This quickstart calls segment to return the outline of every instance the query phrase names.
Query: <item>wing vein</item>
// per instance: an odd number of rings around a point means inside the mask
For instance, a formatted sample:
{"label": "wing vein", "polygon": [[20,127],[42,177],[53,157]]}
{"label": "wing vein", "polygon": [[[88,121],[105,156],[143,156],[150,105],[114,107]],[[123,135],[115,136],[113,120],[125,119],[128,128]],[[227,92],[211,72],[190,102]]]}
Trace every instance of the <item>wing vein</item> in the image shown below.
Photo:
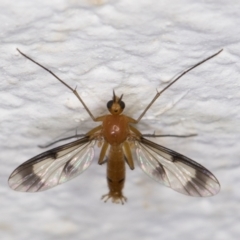
{"label": "wing vein", "polygon": [[140,139],[135,139],[135,145],[137,156],[138,161],[140,166],[145,173],[155,180],[167,186],[180,193],[192,196],[211,196],[217,194],[220,189],[220,185],[218,181],[214,175],[209,171],[201,165],[183,155],[141,137]]}

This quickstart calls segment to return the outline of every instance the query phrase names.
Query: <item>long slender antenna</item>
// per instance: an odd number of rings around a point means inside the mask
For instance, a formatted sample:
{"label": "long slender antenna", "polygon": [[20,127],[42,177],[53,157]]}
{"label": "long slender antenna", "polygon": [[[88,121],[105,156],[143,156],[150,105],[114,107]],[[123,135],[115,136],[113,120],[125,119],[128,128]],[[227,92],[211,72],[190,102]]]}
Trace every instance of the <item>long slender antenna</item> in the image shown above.
{"label": "long slender antenna", "polygon": [[42,65],[31,58],[25,54],[23,53],[17,48],[17,51],[26,58],[28,59],[45,70],[48,72],[58,80],[64,85],[72,91],[82,104],[83,106],[86,110],[90,116],[93,120],[94,121],[96,121],[96,119],[88,108],[84,102],[81,98],[79,94],[77,93],[76,89],[71,88],[68,84],[67,84],[51,71]]}
{"label": "long slender antenna", "polygon": [[186,70],[182,73],[175,79],[162,90],[155,95],[155,96],[146,108],[139,117],[136,121],[137,124],[140,121],[147,111],[151,106],[164,91],[166,90],[177,81],[183,76],[190,71],[200,65],[212,58],[219,54],[219,53],[223,51],[223,49],[221,49],[221,50],[214,54],[199,62],[193,66]]}

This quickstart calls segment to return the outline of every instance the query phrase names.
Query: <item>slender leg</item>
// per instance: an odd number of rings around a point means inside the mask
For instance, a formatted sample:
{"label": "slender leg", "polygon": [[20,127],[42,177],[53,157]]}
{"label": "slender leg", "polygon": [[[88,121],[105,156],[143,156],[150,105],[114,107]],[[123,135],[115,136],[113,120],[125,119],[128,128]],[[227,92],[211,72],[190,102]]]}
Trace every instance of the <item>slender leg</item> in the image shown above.
{"label": "slender leg", "polygon": [[134,162],[132,156],[132,154],[130,148],[129,143],[125,141],[123,144],[123,147],[125,158],[126,161],[131,170],[134,170]]}
{"label": "slender leg", "polygon": [[145,109],[136,121],[137,124],[140,121],[147,111],[157,99],[160,95],[172,85],[184,75],[193,69],[207,61],[212,58],[219,54],[219,53],[223,51],[223,49],[221,49],[221,50],[214,54],[203,60],[186,70],[182,73],[174,80],[169,84],[162,90],[156,94],[152,100]]}
{"label": "slender leg", "polygon": [[74,94],[79,100],[82,104],[85,109],[88,113],[94,122],[95,120],[96,122],[96,119],[88,108],[84,102],[81,98],[76,89],[71,88],[68,84],[67,84],[51,71],[45,67],[28,56],[20,51],[21,50],[17,49],[18,52],[26,58],[28,59],[45,70],[55,77],[57,79],[64,85],[71,90]]}
{"label": "slender leg", "polygon": [[57,140],[48,144],[44,145],[38,145],[38,147],[42,148],[46,148],[51,146],[59,142],[67,140],[74,138],[84,137],[85,136],[90,136],[91,138],[91,134],[92,135],[98,131],[101,130],[102,126],[100,125],[96,127],[91,130],[85,134],[76,134],[76,135],[63,138]]}
{"label": "slender leg", "polygon": [[197,136],[197,134],[181,135],[177,135],[167,134],[161,135],[163,134],[157,135],[155,133],[153,134],[142,134],[143,137],[150,137],[154,138],[163,137],[172,137],[185,138],[190,137]]}
{"label": "slender leg", "polygon": [[48,144],[44,145],[38,145],[39,148],[47,148],[59,142],[71,139],[73,138],[77,138],[87,136],[84,134],[76,134],[76,135],[68,137],[62,138]]}
{"label": "slender leg", "polygon": [[105,158],[107,150],[109,146],[110,145],[106,142],[104,142],[104,143],[101,150],[99,157],[98,164],[101,165],[105,163]]}
{"label": "slender leg", "polygon": [[102,125],[100,125],[92,129],[84,135],[86,136],[90,136],[91,138],[91,134],[92,135],[98,131],[102,129]]}
{"label": "slender leg", "polygon": [[164,134],[154,134],[156,133],[150,134],[143,134],[137,129],[131,125],[129,125],[130,130],[134,133],[139,137],[150,137],[154,138],[161,137],[172,137],[185,138],[190,137],[197,136],[197,134],[181,135]]}

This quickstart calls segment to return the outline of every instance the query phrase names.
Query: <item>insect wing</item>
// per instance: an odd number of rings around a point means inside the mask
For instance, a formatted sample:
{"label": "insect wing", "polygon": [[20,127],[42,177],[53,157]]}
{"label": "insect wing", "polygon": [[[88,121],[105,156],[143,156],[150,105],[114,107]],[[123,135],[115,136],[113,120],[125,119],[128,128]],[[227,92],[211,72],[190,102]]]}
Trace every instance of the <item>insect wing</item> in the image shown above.
{"label": "insect wing", "polygon": [[155,180],[171,188],[176,191],[186,195],[194,196],[199,197],[205,197],[214,195],[218,193],[220,189],[220,185],[218,181],[214,175],[204,167],[192,160],[180,154],[169,149],[152,142],[142,137],[141,140],[135,142],[136,148],[137,158],[140,166],[143,171],[149,176]]}
{"label": "insect wing", "polygon": [[94,155],[94,148],[95,140],[89,141],[88,136],[83,138],[75,141],[58,147],[38,155],[27,161],[21,165],[10,175],[9,180],[9,186],[13,189],[17,191],[28,192],[34,192],[43,191],[70,180],[75,177],[81,173],[89,167],[93,159]]}

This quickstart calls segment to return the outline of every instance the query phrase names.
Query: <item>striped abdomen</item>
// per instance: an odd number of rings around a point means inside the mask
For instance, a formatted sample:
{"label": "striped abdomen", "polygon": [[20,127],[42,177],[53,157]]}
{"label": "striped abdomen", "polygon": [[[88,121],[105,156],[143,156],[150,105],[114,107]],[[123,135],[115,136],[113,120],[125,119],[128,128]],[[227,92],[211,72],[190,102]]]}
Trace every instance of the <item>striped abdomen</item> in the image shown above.
{"label": "striped abdomen", "polygon": [[124,155],[123,150],[121,144],[120,145],[114,146],[110,146],[110,148],[107,163],[107,180],[109,189],[109,193],[103,196],[103,198],[106,198],[106,202],[109,198],[112,198],[112,201],[117,203],[120,202],[123,204],[126,199],[122,194],[122,190],[124,186],[125,178],[125,166]]}

